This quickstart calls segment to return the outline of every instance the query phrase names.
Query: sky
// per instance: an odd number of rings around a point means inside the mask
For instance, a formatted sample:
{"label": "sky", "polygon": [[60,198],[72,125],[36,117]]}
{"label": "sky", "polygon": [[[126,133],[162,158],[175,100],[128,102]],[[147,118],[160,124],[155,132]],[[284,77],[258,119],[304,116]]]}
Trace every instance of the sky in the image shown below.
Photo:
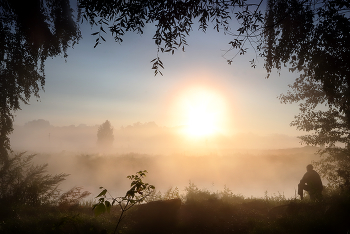
{"label": "sky", "polygon": [[40,91],[41,99],[32,98],[29,105],[22,105],[22,110],[16,112],[15,125],[22,125],[34,119],[45,119],[55,126],[63,126],[84,124],[91,125],[101,124],[108,119],[116,129],[138,122],[154,122],[159,126],[172,127],[189,125],[188,134],[195,134],[195,132],[214,130],[226,135],[233,135],[239,133],[250,133],[262,135],[281,134],[295,136],[303,134],[289,125],[299,110],[296,104],[288,105],[280,103],[277,97],[288,90],[287,85],[293,82],[297,75],[283,71],[280,77],[274,70],[270,79],[266,79],[266,72],[263,66],[263,59],[259,58],[257,68],[251,68],[249,61],[256,56],[252,51],[244,56],[239,56],[234,59],[232,65],[228,65],[222,56],[228,47],[228,43],[232,38],[209,28],[205,34],[194,27],[187,40],[188,46],[183,53],[180,49],[174,55],[160,54],[165,68],[162,75],[155,76],[150,61],[156,57],[157,47],[152,39],[154,27],[147,25],[143,34],[127,33],[120,44],[115,42],[111,36],[104,36],[108,40],[94,48],[95,39],[89,26],[84,24],[81,29],[83,38],[73,48],[68,48],[68,58],[59,57],[47,59],[45,72],[46,76],[45,91]]}

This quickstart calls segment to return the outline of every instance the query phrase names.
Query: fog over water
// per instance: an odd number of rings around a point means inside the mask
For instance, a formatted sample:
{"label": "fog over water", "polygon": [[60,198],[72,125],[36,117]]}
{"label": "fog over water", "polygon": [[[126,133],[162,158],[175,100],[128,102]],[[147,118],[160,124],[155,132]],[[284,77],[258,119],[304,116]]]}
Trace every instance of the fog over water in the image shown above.
{"label": "fog over water", "polygon": [[138,123],[114,129],[115,138],[113,147],[106,149],[98,148],[96,143],[98,126],[88,126],[84,125],[60,127],[51,126],[47,120],[37,120],[29,122],[23,126],[16,126],[11,138],[12,147],[16,151],[26,151],[37,154],[34,160],[37,164],[48,163],[48,172],[52,174],[66,173],[71,175],[59,187],[64,191],[76,186],[82,187],[96,196],[100,186],[107,188],[117,196],[124,195],[130,183],[126,176],[141,170],[147,170],[148,174],[145,181],[156,186],[157,190],[163,192],[170,188],[178,187],[181,193],[190,182],[195,184],[198,188],[213,191],[222,191],[226,185],[235,194],[240,194],[245,196],[263,197],[266,191],[271,195],[280,193],[289,198],[295,196],[297,185],[305,172],[305,166],[320,157],[314,154],[317,148],[299,145],[299,140],[294,137],[283,135],[260,136],[252,134],[239,134],[232,136],[218,136],[190,139],[181,135],[182,127],[167,128],[158,126],[155,122],[143,123]]}

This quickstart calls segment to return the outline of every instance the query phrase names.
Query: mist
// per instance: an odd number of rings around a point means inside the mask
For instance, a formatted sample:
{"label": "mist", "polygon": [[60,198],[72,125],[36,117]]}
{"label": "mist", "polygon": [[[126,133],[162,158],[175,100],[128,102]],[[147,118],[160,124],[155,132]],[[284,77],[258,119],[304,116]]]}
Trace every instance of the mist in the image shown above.
{"label": "mist", "polygon": [[240,133],[232,135],[215,134],[215,135],[196,138],[187,137],[184,133],[185,126],[181,126],[169,127],[159,126],[154,122],[150,122],[142,123],[138,122],[127,126],[122,126],[118,128],[114,128],[114,142],[112,147],[108,148],[99,148],[97,145],[97,130],[100,125],[89,126],[84,124],[64,126],[52,126],[49,121],[41,119],[28,122],[22,126],[15,124],[13,133],[10,136],[12,147],[17,150],[22,151],[28,151],[42,153],[58,153],[64,151],[71,151],[81,153],[123,153],[123,154],[132,152],[142,154],[169,155],[176,153],[187,153],[197,155],[205,155],[209,154],[226,155],[236,151],[256,149],[279,149],[300,147],[299,139],[295,137],[281,134],[272,134],[264,136],[251,133]]}
{"label": "mist", "polygon": [[221,191],[227,186],[233,193],[245,196],[263,197],[267,191],[268,195],[281,194],[288,198],[295,197],[297,185],[305,172],[306,165],[318,159],[316,147],[302,147],[297,138],[284,135],[259,136],[251,133],[228,136],[220,135],[195,139],[187,138],[180,134],[184,126],[172,127],[162,127],[153,122],[143,123],[138,123],[114,129],[114,145],[107,149],[98,147],[96,143],[98,125],[92,126],[83,125],[58,127],[50,125],[47,120],[34,120],[22,126],[16,126],[11,138],[11,143],[14,150],[18,152],[26,151],[37,154],[33,161],[37,164],[48,163],[48,173],[53,174],[66,173],[71,175],[59,186],[63,192],[75,186],[81,187],[92,193],[91,198],[96,196],[101,185],[106,188],[116,196],[124,196],[131,182],[125,177],[141,170],[149,171],[144,181],[154,185],[158,191],[164,192],[169,189],[177,187],[182,192],[191,182],[199,188],[208,190],[212,192]]}

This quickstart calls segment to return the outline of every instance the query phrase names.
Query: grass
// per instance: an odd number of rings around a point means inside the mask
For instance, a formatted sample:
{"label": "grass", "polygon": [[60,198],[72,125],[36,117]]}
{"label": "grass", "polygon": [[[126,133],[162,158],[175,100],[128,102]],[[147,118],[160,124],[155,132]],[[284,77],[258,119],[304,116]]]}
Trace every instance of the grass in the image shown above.
{"label": "grass", "polygon": [[[287,199],[282,194],[272,195],[267,194],[262,198],[246,198],[240,195],[233,194],[226,186],[223,191],[213,192],[198,188],[192,183],[185,189],[186,193],[181,195],[177,188],[171,189],[163,194],[155,192],[149,199],[147,204],[137,205],[128,212],[119,232],[128,234],[139,233],[171,233],[175,234],[224,233],[250,233],[254,234],[265,233],[347,233],[350,229],[350,200],[349,193],[335,193],[327,195],[323,202],[313,202],[307,199],[303,200]],[[116,221],[120,211],[117,206],[113,206],[110,213],[95,217],[91,208],[92,201],[84,201],[77,204],[62,207],[55,205],[44,205],[35,207],[27,206],[16,207],[6,216],[0,219],[0,233],[33,233],[37,234],[46,233],[78,233],[111,233],[115,226]]]}

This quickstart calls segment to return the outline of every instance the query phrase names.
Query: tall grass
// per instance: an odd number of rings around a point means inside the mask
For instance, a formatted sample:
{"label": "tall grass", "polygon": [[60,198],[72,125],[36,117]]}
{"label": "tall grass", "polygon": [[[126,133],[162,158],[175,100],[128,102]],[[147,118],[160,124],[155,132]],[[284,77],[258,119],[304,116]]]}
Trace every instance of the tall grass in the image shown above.
{"label": "tall grass", "polygon": [[[159,233],[190,234],[202,233],[250,233],[254,234],[265,233],[347,233],[350,229],[350,192],[338,190],[326,193],[322,202],[312,202],[306,197],[303,201],[293,198],[287,198],[282,194],[270,194],[266,192],[264,197],[259,198],[251,197],[245,197],[239,194],[234,194],[226,185],[223,190],[214,192],[199,188],[194,184],[190,182],[182,194],[177,187],[168,190],[163,193],[155,191],[152,195],[148,197],[147,203],[140,204],[131,209],[121,224],[120,233],[130,234],[137,233]],[[81,197],[82,192],[70,197],[62,200],[71,200],[60,206],[59,203],[42,205],[34,207],[29,205],[17,211],[15,216],[0,219],[0,233],[88,233],[112,233],[117,219],[120,214],[118,207],[112,207],[111,212],[95,217],[90,206],[96,201],[80,199],[78,203],[74,198]],[[74,189],[67,193],[72,195],[72,191],[78,192]]]}

